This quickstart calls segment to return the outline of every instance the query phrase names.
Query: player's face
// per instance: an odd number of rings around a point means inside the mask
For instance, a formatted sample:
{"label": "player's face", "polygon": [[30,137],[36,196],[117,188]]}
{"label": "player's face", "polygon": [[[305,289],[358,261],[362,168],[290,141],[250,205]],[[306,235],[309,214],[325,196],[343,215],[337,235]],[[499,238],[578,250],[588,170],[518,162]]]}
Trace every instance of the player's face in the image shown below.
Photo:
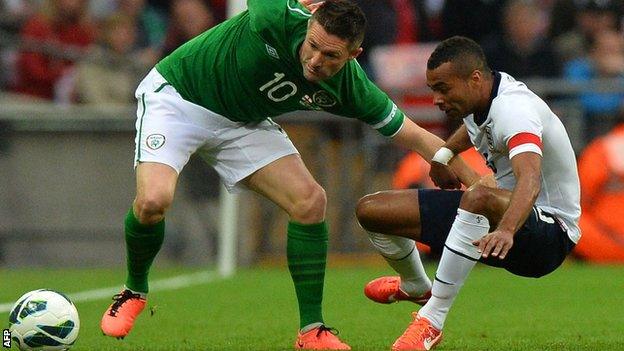
{"label": "player's face", "polygon": [[306,36],[299,53],[304,76],[308,81],[317,82],[330,78],[336,74],[345,65],[347,61],[356,57],[362,52],[362,48],[352,49],[349,42],[334,35],[327,33],[323,27],[317,22],[312,20],[309,24]]}
{"label": "player's face", "polygon": [[433,103],[450,118],[463,118],[474,112],[475,107],[478,102],[480,89],[479,86],[480,79],[475,80],[474,74],[469,77],[462,77],[456,73],[451,62],[446,62],[435,68],[426,72],[427,84],[433,91]]}

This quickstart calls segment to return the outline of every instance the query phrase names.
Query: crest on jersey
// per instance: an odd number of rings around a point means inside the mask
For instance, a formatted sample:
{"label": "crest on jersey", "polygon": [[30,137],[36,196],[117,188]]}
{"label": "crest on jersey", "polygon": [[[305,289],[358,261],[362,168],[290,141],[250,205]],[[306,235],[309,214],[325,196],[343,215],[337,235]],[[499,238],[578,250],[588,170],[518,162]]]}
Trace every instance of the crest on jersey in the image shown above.
{"label": "crest on jersey", "polygon": [[155,150],[161,148],[164,144],[166,140],[165,136],[161,134],[150,134],[146,139],[146,143],[147,147],[153,150]]}
{"label": "crest on jersey", "polygon": [[319,106],[325,108],[331,107],[335,105],[336,101],[333,96],[326,91],[324,90],[319,90],[314,93],[312,98],[314,103]]}
{"label": "crest on jersey", "polygon": [[276,49],[271,46],[267,44],[265,44],[266,49],[268,54],[274,58],[279,59],[281,58],[279,56]]}
{"label": "crest on jersey", "polygon": [[488,148],[490,151],[494,151],[494,143],[492,135],[491,127],[490,126],[486,126],[484,129],[488,146]]}

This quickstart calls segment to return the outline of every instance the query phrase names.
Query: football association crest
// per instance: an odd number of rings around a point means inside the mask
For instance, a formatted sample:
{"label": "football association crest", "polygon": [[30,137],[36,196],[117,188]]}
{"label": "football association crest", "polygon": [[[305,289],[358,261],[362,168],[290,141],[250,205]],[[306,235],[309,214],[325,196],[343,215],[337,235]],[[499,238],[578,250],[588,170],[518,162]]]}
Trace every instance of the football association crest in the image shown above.
{"label": "football association crest", "polygon": [[331,107],[335,105],[336,101],[333,96],[326,91],[324,90],[319,90],[314,93],[312,98],[314,103],[319,106],[325,108]]}
{"label": "football association crest", "polygon": [[155,150],[161,148],[164,144],[166,139],[164,135],[160,134],[150,134],[146,139],[146,145],[151,149]]}

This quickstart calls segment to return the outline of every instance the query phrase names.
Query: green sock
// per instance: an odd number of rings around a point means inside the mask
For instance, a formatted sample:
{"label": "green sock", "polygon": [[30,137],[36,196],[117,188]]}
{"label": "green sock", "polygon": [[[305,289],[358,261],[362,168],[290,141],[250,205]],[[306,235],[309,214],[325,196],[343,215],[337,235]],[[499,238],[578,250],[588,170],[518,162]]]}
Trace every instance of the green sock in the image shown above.
{"label": "green sock", "polygon": [[290,221],[288,225],[287,256],[288,265],[295,288],[299,306],[301,328],[313,323],[323,322],[322,311],[322,300],[328,241],[328,230],[325,222],[314,224],[302,224]]}
{"label": "green sock", "polygon": [[148,275],[151,264],[159,251],[164,238],[165,223],[164,219],[156,224],[150,225],[144,225],[139,222],[135,216],[132,207],[125,218],[125,236],[127,251],[127,264],[128,274],[126,284],[127,288],[136,292],[148,293],[148,285]]}

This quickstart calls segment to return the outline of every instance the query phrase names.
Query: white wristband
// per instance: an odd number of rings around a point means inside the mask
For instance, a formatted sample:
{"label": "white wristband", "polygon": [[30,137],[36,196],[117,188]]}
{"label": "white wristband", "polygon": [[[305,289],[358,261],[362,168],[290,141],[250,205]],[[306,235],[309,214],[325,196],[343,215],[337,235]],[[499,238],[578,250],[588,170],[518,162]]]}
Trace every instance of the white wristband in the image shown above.
{"label": "white wristband", "polygon": [[432,162],[436,162],[440,163],[444,165],[448,165],[448,162],[454,157],[454,153],[449,149],[445,147],[441,147],[435,154],[432,159]]}

